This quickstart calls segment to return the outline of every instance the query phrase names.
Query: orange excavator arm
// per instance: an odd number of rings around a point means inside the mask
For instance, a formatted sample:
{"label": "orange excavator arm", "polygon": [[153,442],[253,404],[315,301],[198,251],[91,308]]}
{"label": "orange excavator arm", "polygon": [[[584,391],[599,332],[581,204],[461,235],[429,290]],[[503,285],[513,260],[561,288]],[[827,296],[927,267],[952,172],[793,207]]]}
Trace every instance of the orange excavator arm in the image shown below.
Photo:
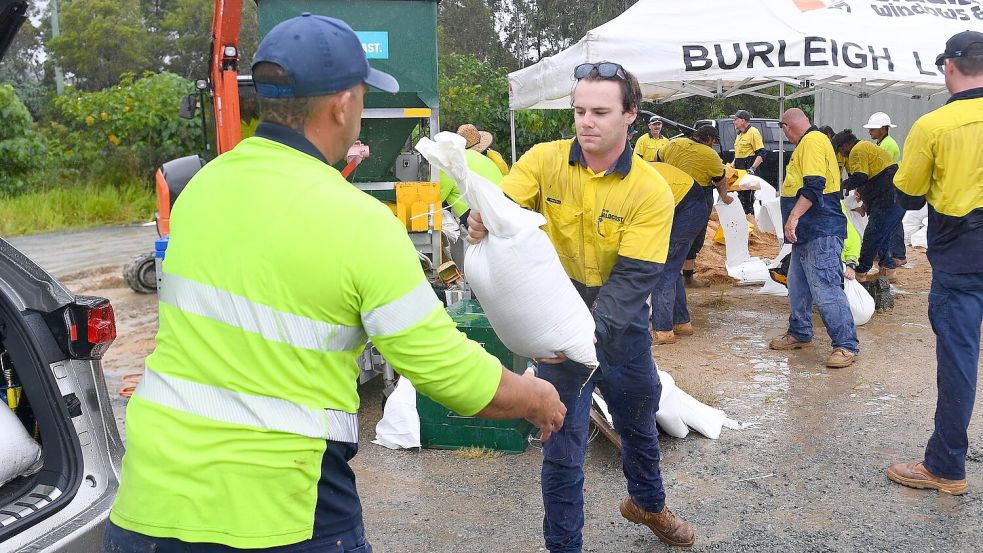
{"label": "orange excavator arm", "polygon": [[234,148],[242,139],[237,78],[239,58],[239,40],[242,10],[242,0],[215,0],[212,29],[212,47],[210,69],[210,77],[212,82],[214,115],[216,130],[216,148],[219,155]]}

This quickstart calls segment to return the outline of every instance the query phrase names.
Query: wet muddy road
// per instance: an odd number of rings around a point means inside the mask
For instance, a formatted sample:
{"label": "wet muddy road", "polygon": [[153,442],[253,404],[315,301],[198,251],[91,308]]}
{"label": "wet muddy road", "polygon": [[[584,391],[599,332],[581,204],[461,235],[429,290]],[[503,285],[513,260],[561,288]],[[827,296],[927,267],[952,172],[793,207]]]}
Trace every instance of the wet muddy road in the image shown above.
{"label": "wet muddy road", "polygon": [[[978,551],[983,545],[983,431],[977,421],[970,428],[969,494],[958,498],[904,488],[887,481],[884,471],[889,462],[919,460],[931,430],[936,397],[934,339],[926,314],[930,273],[923,253],[910,255],[916,268],[899,270],[901,288],[911,293],[897,299],[894,313],[878,314],[859,331],[863,357],[851,368],[832,371],[821,366],[831,347],[817,316],[817,348],[791,352],[768,351],[767,340],[785,331],[787,299],[754,294],[754,289],[720,286],[690,294],[697,335],[652,350],[661,368],[673,374],[679,387],[749,426],[742,430],[725,430],[716,442],[692,433],[686,439],[662,438],[663,470],[670,508],[693,524],[698,535],[694,551]],[[449,451],[390,451],[370,443],[380,415],[381,388],[377,380],[363,387],[362,447],[354,461],[370,539],[378,552],[541,552],[540,452],[534,447],[519,455],[470,459]],[[603,437],[596,437],[589,448],[586,470],[585,552],[641,552],[666,550],[647,529],[622,520],[616,504],[626,494],[618,453]],[[136,295],[124,287],[117,268],[71,275],[72,289],[111,297],[120,317],[120,337],[105,362],[111,392],[115,395],[122,374],[142,369],[142,358],[152,349],[156,320],[154,297]],[[123,400],[119,398],[116,413],[121,420]]]}

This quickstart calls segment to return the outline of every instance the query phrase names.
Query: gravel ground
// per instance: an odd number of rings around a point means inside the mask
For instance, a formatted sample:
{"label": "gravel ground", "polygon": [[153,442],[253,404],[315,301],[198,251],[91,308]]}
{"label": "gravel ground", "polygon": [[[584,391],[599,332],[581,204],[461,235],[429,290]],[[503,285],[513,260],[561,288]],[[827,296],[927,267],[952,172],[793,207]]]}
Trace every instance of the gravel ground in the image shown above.
{"label": "gravel ground", "polygon": [[[879,314],[859,331],[863,358],[852,368],[828,371],[821,364],[831,347],[817,317],[817,348],[793,352],[768,351],[766,340],[783,332],[787,315],[786,299],[756,295],[753,289],[720,285],[690,294],[697,335],[653,350],[654,357],[685,391],[747,425],[743,430],[724,430],[718,441],[693,434],[684,439],[662,438],[662,466],[670,508],[693,524],[698,535],[694,551],[976,551],[983,548],[983,465],[983,432],[976,422],[970,428],[969,494],[958,498],[900,487],[888,481],[883,470],[890,462],[918,460],[931,431],[936,398],[934,340],[926,313],[930,273],[924,254],[912,253],[913,268],[899,271],[902,295],[892,313]],[[523,454],[470,458],[446,450],[391,451],[369,443],[380,415],[381,386],[377,379],[362,388],[363,449],[353,462],[362,496],[368,534],[377,552],[487,552],[542,551],[539,475],[541,452],[533,445]],[[601,436],[590,444],[586,466],[585,552],[666,551],[647,529],[622,520],[616,504],[626,493],[617,450]],[[135,294],[124,286],[118,265],[61,275],[72,290],[109,297],[118,311],[119,338],[104,361],[111,392],[120,388],[122,375],[141,370],[156,330],[156,298]],[[153,241],[136,233],[137,253]],[[121,424],[125,399],[117,398],[116,411]]]}

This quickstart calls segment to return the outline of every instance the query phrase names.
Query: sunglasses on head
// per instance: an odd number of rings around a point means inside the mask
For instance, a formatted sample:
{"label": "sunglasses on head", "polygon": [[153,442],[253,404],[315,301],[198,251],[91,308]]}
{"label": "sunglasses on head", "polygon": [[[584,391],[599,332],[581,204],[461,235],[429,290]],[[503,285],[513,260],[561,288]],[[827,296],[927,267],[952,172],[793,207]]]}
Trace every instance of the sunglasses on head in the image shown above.
{"label": "sunglasses on head", "polygon": [[595,73],[599,78],[607,79],[616,78],[622,80],[627,80],[627,74],[623,67],[619,64],[611,62],[602,62],[598,63],[584,63],[579,65],[575,68],[574,75],[575,79],[578,80],[588,77]]}

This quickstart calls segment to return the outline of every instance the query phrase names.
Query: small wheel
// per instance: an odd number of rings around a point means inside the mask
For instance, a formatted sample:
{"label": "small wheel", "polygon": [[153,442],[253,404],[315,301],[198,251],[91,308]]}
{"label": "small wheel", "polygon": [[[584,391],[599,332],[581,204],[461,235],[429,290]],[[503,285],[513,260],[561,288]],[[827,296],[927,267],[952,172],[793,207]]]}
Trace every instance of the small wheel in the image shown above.
{"label": "small wheel", "polygon": [[155,258],[153,253],[148,254],[142,254],[131,261],[124,267],[123,274],[124,279],[131,289],[138,293],[147,294],[155,293],[157,290],[157,280]]}

